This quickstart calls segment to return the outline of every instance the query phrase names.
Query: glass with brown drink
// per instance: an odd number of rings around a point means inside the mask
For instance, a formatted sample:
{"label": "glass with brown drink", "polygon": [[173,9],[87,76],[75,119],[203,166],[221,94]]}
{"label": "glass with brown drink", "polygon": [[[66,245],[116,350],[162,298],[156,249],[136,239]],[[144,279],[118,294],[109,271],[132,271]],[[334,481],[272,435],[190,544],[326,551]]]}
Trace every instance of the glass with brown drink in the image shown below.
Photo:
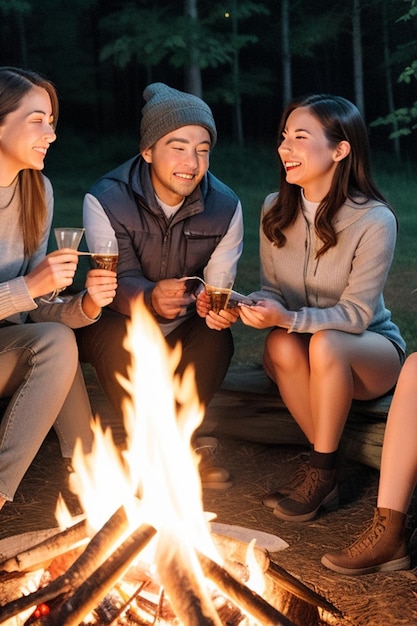
{"label": "glass with brown drink", "polygon": [[206,285],[206,292],[210,297],[211,309],[218,314],[222,309],[226,309],[229,301],[233,284],[233,275],[230,273],[224,272],[209,278],[211,279]]}
{"label": "glass with brown drink", "polygon": [[107,238],[97,238],[94,242],[93,249],[91,253],[92,262],[95,268],[116,271],[119,256],[118,251],[118,246],[116,238],[105,237]]}

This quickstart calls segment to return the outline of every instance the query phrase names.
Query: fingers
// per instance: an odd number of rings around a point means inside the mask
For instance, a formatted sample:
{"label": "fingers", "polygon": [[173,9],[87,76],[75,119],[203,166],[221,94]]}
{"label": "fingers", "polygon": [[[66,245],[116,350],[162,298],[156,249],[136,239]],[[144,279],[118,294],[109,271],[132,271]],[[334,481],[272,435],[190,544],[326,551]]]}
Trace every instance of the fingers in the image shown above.
{"label": "fingers", "polygon": [[115,272],[109,270],[95,269],[88,272],[86,280],[86,287],[90,297],[96,305],[101,308],[111,303],[116,295],[117,283],[117,276]]}
{"label": "fingers", "polygon": [[264,320],[264,311],[254,306],[247,306],[239,303],[238,309],[240,317],[242,321],[245,325],[251,326],[255,328],[263,328]]}
{"label": "fingers", "polygon": [[221,310],[218,314],[210,310],[206,318],[206,322],[209,328],[216,330],[222,330],[230,327],[232,323],[236,322],[239,316],[238,312],[234,309],[227,310]]}

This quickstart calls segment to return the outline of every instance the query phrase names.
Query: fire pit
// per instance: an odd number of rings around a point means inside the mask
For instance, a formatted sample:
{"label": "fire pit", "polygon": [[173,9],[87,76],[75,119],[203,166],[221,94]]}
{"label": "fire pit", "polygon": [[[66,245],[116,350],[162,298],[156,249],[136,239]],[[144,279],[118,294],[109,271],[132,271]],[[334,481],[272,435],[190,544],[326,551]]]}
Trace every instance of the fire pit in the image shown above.
{"label": "fire pit", "polygon": [[[123,381],[132,400],[124,408],[127,447],[122,452],[114,445],[111,434],[94,423],[95,443],[92,455],[85,456],[77,447],[73,460],[72,490],[78,495],[86,517],[76,524],[64,522],[68,529],[53,536],[37,547],[32,546],[0,564],[4,582],[23,578],[20,588],[0,608],[0,624],[46,624],[50,626],[78,626],[82,624],[181,624],[185,626],[262,625],[319,624],[319,611],[330,616],[337,610],[271,561],[267,554],[250,545],[248,555],[244,554],[249,546],[210,533],[209,517],[203,510],[197,456],[190,443],[193,432],[201,422],[203,411],[197,400],[193,372],[190,367],[181,379],[175,375],[181,348],[169,350],[157,326],[140,299],[132,312],[132,320],[126,340],[133,359],[129,380]],[[28,577],[35,590],[27,594]]]}

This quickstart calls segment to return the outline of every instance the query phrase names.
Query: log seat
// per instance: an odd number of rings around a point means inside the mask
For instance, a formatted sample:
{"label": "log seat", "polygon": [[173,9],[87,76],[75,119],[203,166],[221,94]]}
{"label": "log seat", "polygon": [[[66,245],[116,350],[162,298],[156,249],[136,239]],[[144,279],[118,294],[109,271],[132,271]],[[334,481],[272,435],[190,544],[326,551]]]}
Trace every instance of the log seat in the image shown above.
{"label": "log seat", "polygon": [[[261,366],[239,366],[231,367],[221,387],[207,408],[206,419],[209,427],[216,434],[259,443],[298,445],[307,444],[306,438],[289,413],[279,395],[276,386],[268,379]],[[341,442],[341,451],[348,458],[379,470],[386,419],[393,394],[389,394],[371,401],[353,401],[351,409]]]}

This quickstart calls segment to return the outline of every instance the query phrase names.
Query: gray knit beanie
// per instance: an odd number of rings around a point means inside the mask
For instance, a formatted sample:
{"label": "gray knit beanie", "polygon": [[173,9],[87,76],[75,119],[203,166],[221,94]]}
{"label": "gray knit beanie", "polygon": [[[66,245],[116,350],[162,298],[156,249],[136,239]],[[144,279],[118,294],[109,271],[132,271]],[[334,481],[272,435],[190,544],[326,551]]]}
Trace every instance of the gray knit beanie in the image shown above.
{"label": "gray knit beanie", "polygon": [[207,129],[211,137],[211,148],[216,143],[217,133],[214,119],[210,107],[202,100],[194,95],[176,90],[163,83],[158,82],[148,85],[143,92],[143,96],[146,102],[142,110],[142,117],[140,129],[141,138],[139,148],[141,152],[150,147],[163,136],[182,126],[191,125],[200,125]]}

